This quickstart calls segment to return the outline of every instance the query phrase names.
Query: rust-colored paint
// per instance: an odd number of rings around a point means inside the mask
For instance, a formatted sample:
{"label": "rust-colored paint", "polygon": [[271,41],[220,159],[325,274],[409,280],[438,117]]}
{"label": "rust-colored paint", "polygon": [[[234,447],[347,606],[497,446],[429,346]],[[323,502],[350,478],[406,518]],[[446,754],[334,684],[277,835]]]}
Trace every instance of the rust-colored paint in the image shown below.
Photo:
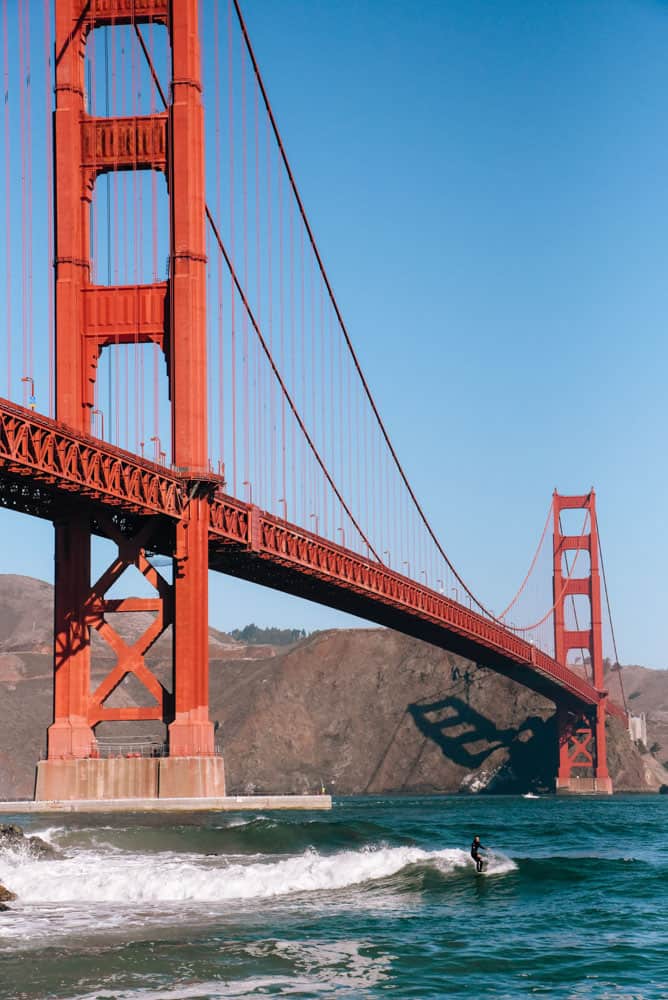
{"label": "rust-colored paint", "polygon": [[[556,701],[567,695],[573,707],[592,710],[604,701],[606,711],[625,719],[625,712],[590,682],[511,631],[439,593],[361,555],[224,493],[221,481],[212,476],[194,489],[189,477],[73,431],[16,404],[0,399],[0,473],[50,487],[57,510],[70,508],[72,492],[88,497],[99,521],[103,511],[125,511],[150,517],[162,514],[161,521],[179,526],[175,546],[178,574],[190,572],[195,558],[202,560],[202,536],[206,513],[208,566],[226,570],[229,559],[235,559],[234,573],[247,579],[265,579],[265,567],[273,572],[272,586],[295,590],[295,580],[307,580],[311,598],[344,608],[347,594],[365,601],[367,617],[374,618],[374,606],[398,617],[393,626],[404,630],[408,617],[433,630],[430,640],[448,647],[449,637],[457,636],[468,645],[468,654],[484,663],[486,652],[509,665],[519,665],[544,678]],[[199,520],[195,533],[184,527],[197,509]],[[31,510],[31,495],[27,493],[26,510]]]}
{"label": "rust-colored paint", "polygon": [[[555,659],[566,666],[570,649],[589,650],[593,684],[598,696],[593,708],[583,713],[573,714],[562,707],[558,714],[559,748],[559,763],[558,780],[562,786],[566,786],[575,772],[584,769],[593,770],[596,779],[608,781],[605,717],[608,692],[604,689],[604,675],[599,554],[595,491],[584,495],[566,496],[553,493],[553,574]],[[590,624],[588,629],[567,629],[565,622],[565,602],[574,595],[585,595],[590,601]],[[565,509],[589,511],[589,533],[578,536],[563,535],[560,514]],[[587,551],[590,559],[589,576],[564,578],[563,559],[565,553],[577,553],[578,550]]]}
{"label": "rust-colored paint", "polygon": [[[30,467],[37,479],[52,466],[50,482],[65,490],[73,488],[105,503],[127,503],[130,490],[136,495],[134,509],[177,518],[174,588],[153,580],[158,592],[156,623],[129,649],[104,617],[111,607],[104,594],[115,578],[132,563],[148,578],[157,575],[145,558],[146,538],[121,538],[108,516],[105,522],[108,536],[118,544],[119,557],[98,584],[90,586],[91,521],[65,508],[56,526],[55,712],[49,736],[49,757],[86,757],[90,751],[93,726],[103,720],[161,718],[170,725],[170,754],[212,753],[214,731],[208,717],[208,505],[206,490],[197,495],[181,483],[208,477],[204,161],[204,137],[197,0],[55,0],[56,49],[54,135],[56,303],[56,428],[34,422],[29,426],[8,412],[3,427],[6,460],[17,457],[17,436],[22,435],[20,459],[6,468]],[[168,282],[118,287],[91,284],[90,209],[96,179],[106,171],[156,169],[167,174],[170,211],[170,270]],[[159,474],[125,453],[121,460],[105,444],[81,440],[90,433],[98,359],[103,348],[126,342],[157,344],[168,357],[172,424],[172,462],[181,475]],[[152,22],[164,23],[169,31],[172,55],[171,101],[165,113],[132,117],[90,117],[84,107],[84,54],[87,35],[96,27]],[[174,698],[170,699],[144,663],[144,654],[169,623],[174,625]],[[130,671],[140,678],[154,704],[134,710],[105,708],[105,700]],[[90,628],[95,627],[117,654],[116,666],[94,692],[90,692]],[[118,611],[141,605],[136,601],[114,607]]]}

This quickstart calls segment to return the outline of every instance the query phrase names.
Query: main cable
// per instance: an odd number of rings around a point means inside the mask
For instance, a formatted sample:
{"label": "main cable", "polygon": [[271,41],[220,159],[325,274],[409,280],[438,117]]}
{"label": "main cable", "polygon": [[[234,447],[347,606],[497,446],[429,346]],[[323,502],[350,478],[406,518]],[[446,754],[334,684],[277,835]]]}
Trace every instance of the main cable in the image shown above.
{"label": "main cable", "polygon": [[607,608],[616,663],[618,668],[618,675],[624,708],[628,715],[628,707],[622,677],[622,669],[618,653],[609,597],[606,575],[598,518],[595,512],[596,525],[601,563],[601,567]]}
{"label": "main cable", "polygon": [[312,453],[343,508],[358,532],[364,543],[374,556],[377,561],[382,562],[343,498],[316,447],[277,367],[271,352],[252,311],[221,237],[210,211],[207,206],[206,215],[243,305],[246,312],[274,374],[277,379],[288,404],[310,448]]}
{"label": "main cable", "polygon": [[[388,434],[354,348],[323,263],[300,195],[295,181],[248,33],[238,0],[232,0],[257,82],[289,182],[331,303],[364,391],[395,465],[425,528],[451,573],[469,597],[487,617],[504,627],[509,628],[501,616],[497,616],[479,600],[457,571],[441,544],[413,490]],[[368,548],[380,564],[385,565],[355,519],[325,466],[298,412],[253,316],[207,204],[206,215],[251,322],[254,327],[290,407],[316,458],[341,504]],[[138,26],[135,22],[135,29],[154,82],[166,109],[167,100]],[[523,589],[536,561],[537,554],[518,592],[505,613],[513,606]],[[528,631],[544,622],[554,610],[554,605],[538,623],[512,631]],[[542,545],[546,527],[538,547]]]}

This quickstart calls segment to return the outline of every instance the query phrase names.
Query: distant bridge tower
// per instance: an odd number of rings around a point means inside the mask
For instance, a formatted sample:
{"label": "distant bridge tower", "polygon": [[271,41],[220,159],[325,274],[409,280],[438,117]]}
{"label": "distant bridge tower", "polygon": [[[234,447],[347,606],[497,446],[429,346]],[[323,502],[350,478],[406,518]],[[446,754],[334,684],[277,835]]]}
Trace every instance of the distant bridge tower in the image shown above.
{"label": "distant bridge tower", "polygon": [[[176,528],[161,518],[92,517],[82,498],[73,497],[71,510],[55,524],[55,644],[54,721],[48,733],[48,760],[39,766],[37,798],[122,797],[132,786],[134,794],[194,796],[224,794],[223,760],[214,756],[213,728],[208,711],[208,549],[209,499],[214,479],[208,471],[206,347],[206,297],[204,137],[197,0],[55,0],[55,93],[54,134],[55,214],[56,402],[58,420],[89,434],[97,365],[101,351],[125,343],[155,343],[163,350],[168,364],[172,425],[172,462],[187,483],[189,503]],[[170,263],[168,281],[127,287],[91,284],[90,213],[95,182],[105,171],[155,169],[167,175],[170,212]],[[87,36],[93,29],[148,22],[166,25],[171,43],[172,72],[169,107],[163,113],[134,117],[92,117],[84,104],[84,59]],[[93,729],[101,721],[151,720],[165,721],[169,727],[169,757],[163,761],[98,761]],[[170,623],[173,627],[173,693],[166,690],[145,663],[145,654]],[[152,599],[109,600],[105,593],[132,564],[157,591]],[[106,618],[109,613],[150,611],[156,618],[134,645],[128,646]],[[95,628],[117,656],[113,670],[91,691],[91,628]],[[135,708],[108,706],[107,699],[130,673],[145,686],[151,704]],[[96,583],[90,583],[92,531],[114,540],[119,554]],[[167,584],[148,561],[144,550],[154,547],[173,553],[174,583]]]}
{"label": "distant bridge tower", "polygon": [[[593,490],[585,496],[565,496],[554,493],[553,502],[553,564],[555,660],[566,665],[570,649],[588,650],[594,686],[602,695],[597,707],[589,713],[572,709],[564,702],[557,707],[559,750],[557,790],[612,792],[612,784],[607,767],[606,736],[605,725],[607,692],[604,685],[604,677],[598,531],[596,518],[595,495]],[[590,605],[589,628],[566,628],[565,603],[577,594],[587,597]],[[575,536],[562,534],[560,514],[565,509],[589,511],[589,533]],[[578,550],[589,553],[589,575],[568,577],[568,571],[564,572],[564,558],[570,552],[574,559]]]}

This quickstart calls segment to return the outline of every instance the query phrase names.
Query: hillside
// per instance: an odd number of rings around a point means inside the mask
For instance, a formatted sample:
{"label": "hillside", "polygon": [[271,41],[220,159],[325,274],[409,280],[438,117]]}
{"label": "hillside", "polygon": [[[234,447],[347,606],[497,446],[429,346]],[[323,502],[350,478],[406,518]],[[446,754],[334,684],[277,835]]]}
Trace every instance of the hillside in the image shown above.
{"label": "hillside", "polygon": [[[555,771],[554,705],[513,682],[444,651],[385,629],[334,630],[318,633],[287,646],[242,642],[211,628],[210,633],[211,717],[218,723],[216,737],[224,750],[229,792],[307,792],[324,787],[337,793],[430,792],[468,790],[523,791],[530,787],[549,787]],[[53,590],[49,585],[26,577],[0,575],[0,798],[32,796],[35,761],[43,749],[52,708],[51,635]],[[611,760],[616,789],[658,788],[664,778],[651,757],[642,758],[619,728],[611,727]],[[668,710],[668,677],[659,672],[634,668],[626,686],[634,708],[649,705],[650,739],[660,742]],[[169,680],[170,637],[166,633],[150,652],[149,663],[166,685]],[[110,651],[94,633],[94,683],[113,665]],[[142,689],[131,677],[112,694],[109,704],[134,704]],[[123,637],[129,642],[147,627],[148,614],[123,615]],[[124,724],[125,735],[158,734],[155,723]],[[119,727],[98,726],[98,735],[119,734]]]}

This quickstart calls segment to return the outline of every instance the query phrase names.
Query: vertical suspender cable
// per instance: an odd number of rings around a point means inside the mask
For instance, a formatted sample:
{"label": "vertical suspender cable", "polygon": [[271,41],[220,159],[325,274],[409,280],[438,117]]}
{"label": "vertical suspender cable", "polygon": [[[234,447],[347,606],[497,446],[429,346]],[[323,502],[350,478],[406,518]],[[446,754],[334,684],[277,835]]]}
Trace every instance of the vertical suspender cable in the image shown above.
{"label": "vertical suspender cable", "polygon": [[12,235],[11,214],[11,196],[10,187],[11,165],[9,130],[10,98],[8,38],[9,34],[8,23],[7,0],[3,0],[3,76],[4,136],[5,204],[5,259],[6,281],[6,320],[7,342],[7,397],[11,399],[12,394],[12,258],[11,239]]}
{"label": "vertical suspender cable", "polygon": [[[242,207],[243,229],[243,278],[244,288],[248,288],[248,210],[247,187],[247,139],[245,50],[241,47],[241,98],[242,106],[241,111],[242,133]],[[250,465],[249,432],[249,370],[248,347],[248,318],[245,309],[242,317],[243,339],[243,351],[244,401],[243,408],[245,481],[252,482],[252,475]]]}
{"label": "vertical suspender cable", "polygon": [[[26,324],[27,308],[26,266],[26,126],[25,66],[24,4],[24,0],[19,0],[18,17],[19,57],[20,132],[21,166],[21,283],[22,379],[27,373],[27,328]],[[25,406],[27,400],[28,384],[23,382],[23,401]]]}
{"label": "vertical suspender cable", "polygon": [[[304,240],[303,227],[300,226],[300,295],[301,305],[300,312],[301,316],[300,331],[301,383],[302,407],[303,412],[307,413],[306,369],[305,320],[305,286],[304,263]],[[306,497],[308,473],[306,442],[302,436],[301,443],[302,496],[302,523],[308,523],[307,519],[309,512]]]}
{"label": "vertical suspender cable", "polygon": [[628,713],[628,707],[622,677],[622,669],[617,648],[614,626],[611,611],[605,566],[599,525],[597,514],[596,516],[596,526],[599,545],[599,550],[606,602],[616,663],[618,668],[618,676],[623,703],[625,711]]}
{"label": "vertical suspender cable", "polygon": [[[290,198],[289,207],[289,228],[290,284],[290,323],[291,391],[296,397],[297,389],[296,313],[295,290],[295,245],[294,222],[294,204]],[[291,495],[292,500],[293,516],[297,515],[297,452],[296,423],[292,415],[290,419],[291,431],[291,446],[290,444],[292,482]]]}
{"label": "vertical suspender cable", "polygon": [[45,137],[47,177],[46,181],[47,199],[47,253],[48,275],[48,411],[50,416],[54,415],[54,274],[53,247],[53,184],[52,161],[52,119],[51,110],[52,106],[51,87],[51,25],[49,0],[44,0],[43,7],[44,31],[45,102]]}
{"label": "vertical suspender cable", "polygon": [[[272,173],[270,140],[271,134],[268,127],[266,136],[267,184],[267,236],[268,258],[268,326],[270,350],[274,353],[274,325],[273,308],[274,304],[273,285],[273,251],[272,186],[271,179]],[[271,377],[269,388],[269,426],[270,448],[270,473],[269,477],[270,489],[269,509],[273,509],[277,499],[276,478],[276,418],[275,413],[276,407],[275,392],[276,386],[275,379]],[[255,93],[256,97],[256,107],[259,107],[259,88],[256,81]]]}
{"label": "vertical suspender cable", "polygon": [[[218,457],[221,462],[226,458],[225,448],[224,373],[224,343],[223,314],[223,259],[218,253],[217,273],[218,375]],[[217,1],[214,6],[215,89],[215,138],[216,160],[218,168],[215,172],[216,178],[216,209],[218,218],[222,219],[222,184],[221,180],[222,168],[221,101],[220,43],[222,42],[220,35],[219,4]]]}
{"label": "vertical suspender cable", "polygon": [[[283,257],[284,231],[282,184],[282,172],[281,163],[277,164],[277,174],[279,229],[279,305],[281,370],[285,372],[285,307],[284,284],[284,261]],[[280,436],[281,458],[281,494],[284,499],[284,512],[287,504],[286,459],[286,405],[285,396],[281,392],[281,431]],[[275,380],[272,379],[272,387]]]}
{"label": "vertical suspender cable", "polygon": [[[235,173],[234,142],[233,64],[232,23],[232,0],[228,2],[228,91],[229,113],[229,151],[230,227],[230,247],[233,260],[235,257],[235,244],[234,177]],[[235,303],[236,291],[232,275],[230,275],[231,319],[231,388],[232,410],[232,454],[233,474],[232,485],[234,494],[238,496],[237,453],[237,375],[236,352],[236,326]]]}
{"label": "vertical suspender cable", "polygon": [[25,15],[26,62],[25,70],[26,74],[27,145],[26,154],[27,190],[27,337],[27,374],[34,376],[33,317],[33,297],[32,293],[33,263],[33,196],[32,173],[32,152],[33,130],[31,68],[30,6],[30,2],[26,2]]}
{"label": "vertical suspender cable", "polygon": [[[321,283],[319,283],[319,303],[320,359],[321,433],[321,449],[326,454],[327,437],[326,432],[326,399],[325,374],[326,370],[325,359],[324,303]],[[328,537],[328,520],[327,515],[328,511],[326,481],[321,478],[323,517],[323,536]]]}
{"label": "vertical suspender cable", "polygon": [[[254,387],[254,396],[250,410],[253,426],[251,435],[254,467],[253,474],[247,477],[254,482],[257,502],[264,498],[262,456],[259,445],[262,426],[262,409],[263,399],[259,383],[260,372],[259,367],[260,360],[255,338],[251,338],[248,345],[250,380]],[[254,79],[253,98],[254,185],[255,199],[254,213],[255,217],[255,253],[256,311],[258,321],[262,323],[262,292],[260,220],[259,139],[259,99],[257,81]]]}

